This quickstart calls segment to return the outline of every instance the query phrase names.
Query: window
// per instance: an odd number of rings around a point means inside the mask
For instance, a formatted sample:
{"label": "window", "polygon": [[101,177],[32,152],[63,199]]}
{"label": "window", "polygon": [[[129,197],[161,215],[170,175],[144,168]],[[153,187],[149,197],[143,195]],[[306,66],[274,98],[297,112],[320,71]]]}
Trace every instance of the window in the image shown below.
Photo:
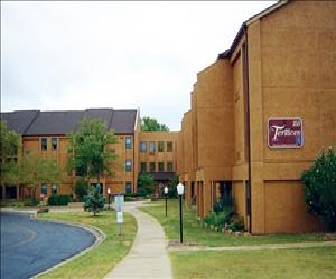
{"label": "window", "polygon": [[156,170],[156,163],[154,162],[150,162],[150,172],[155,172]]}
{"label": "window", "polygon": [[127,172],[131,172],[132,170],[132,163],[131,159],[126,159],[125,162],[125,171]]}
{"label": "window", "polygon": [[52,138],[52,151],[56,151],[57,150],[57,146],[58,140],[57,138]]}
{"label": "window", "polygon": [[149,152],[156,152],[156,142],[154,141],[150,141],[149,144]]}
{"label": "window", "polygon": [[164,162],[159,162],[158,165],[158,171],[159,171],[163,172],[164,170]]}
{"label": "window", "polygon": [[132,193],[132,183],[128,181],[128,182],[125,183],[125,194],[129,194]]}
{"label": "window", "polygon": [[164,141],[159,141],[158,144],[158,152],[164,152]]}
{"label": "window", "polygon": [[147,172],[147,162],[141,162],[140,165],[140,171],[143,172]]}
{"label": "window", "polygon": [[41,151],[47,151],[47,138],[41,138]]}
{"label": "window", "polygon": [[55,183],[53,184],[52,185],[52,195],[56,195],[57,193],[57,184]]}
{"label": "window", "polygon": [[132,145],[132,138],[130,137],[125,137],[125,149],[131,149]]}
{"label": "window", "polygon": [[41,194],[47,195],[47,184],[41,184]]}
{"label": "window", "polygon": [[173,166],[172,162],[167,162],[167,170],[168,172],[172,172],[173,170]]}
{"label": "window", "polygon": [[172,141],[168,141],[167,144],[167,152],[172,152]]}
{"label": "window", "polygon": [[140,152],[146,152],[147,150],[147,142],[145,141],[141,141],[140,144]]}

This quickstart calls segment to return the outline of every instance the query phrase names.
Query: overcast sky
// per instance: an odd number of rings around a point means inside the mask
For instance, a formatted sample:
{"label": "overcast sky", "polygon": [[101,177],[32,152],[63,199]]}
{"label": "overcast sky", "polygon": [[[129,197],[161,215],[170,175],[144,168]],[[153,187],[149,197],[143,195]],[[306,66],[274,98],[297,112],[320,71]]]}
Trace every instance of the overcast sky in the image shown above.
{"label": "overcast sky", "polygon": [[1,112],[26,109],[55,110],[83,109],[97,107],[111,107],[115,109],[140,109],[141,116],[155,117],[160,123],[168,125],[171,130],[179,130],[181,117],[190,107],[190,95],[198,72],[215,62],[217,55],[229,48],[243,21],[272,5],[276,1],[250,1],[244,2],[210,1],[171,1],[136,2],[124,1],[73,1],[37,1],[1,1]]}

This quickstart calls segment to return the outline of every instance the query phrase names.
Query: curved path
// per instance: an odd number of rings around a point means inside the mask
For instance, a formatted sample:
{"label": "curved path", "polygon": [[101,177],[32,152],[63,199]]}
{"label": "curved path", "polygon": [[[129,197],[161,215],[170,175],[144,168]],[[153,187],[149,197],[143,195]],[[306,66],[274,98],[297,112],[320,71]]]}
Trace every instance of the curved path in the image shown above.
{"label": "curved path", "polygon": [[117,264],[113,270],[104,277],[107,278],[135,278],[139,279],[144,278],[148,279],[153,278],[172,278],[172,271],[167,249],[168,243],[163,229],[156,219],[152,218],[149,214],[140,211],[135,207],[140,203],[134,202],[126,202],[123,208],[123,211],[131,213],[136,219],[138,224],[138,230],[137,235],[130,252],[119,264]]}
{"label": "curved path", "polygon": [[25,213],[5,212],[1,212],[1,278],[6,279],[29,278],[71,257],[92,245],[95,241],[94,235],[90,232],[79,227],[73,226],[30,218],[30,214]]}

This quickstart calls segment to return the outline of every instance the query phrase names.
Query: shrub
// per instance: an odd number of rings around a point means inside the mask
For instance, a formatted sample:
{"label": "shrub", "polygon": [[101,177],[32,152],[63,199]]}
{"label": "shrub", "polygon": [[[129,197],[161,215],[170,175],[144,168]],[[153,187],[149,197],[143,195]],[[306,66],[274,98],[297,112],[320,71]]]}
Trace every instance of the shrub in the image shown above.
{"label": "shrub", "polygon": [[209,225],[214,225],[216,216],[216,213],[211,211],[212,212],[209,212],[207,216],[204,219],[204,223],[207,223]]}
{"label": "shrub", "polygon": [[327,229],[332,232],[336,232],[336,154],[330,147],[327,152],[323,152],[314,162],[310,169],[303,172],[301,176],[301,179],[304,185],[305,195],[305,199],[310,211],[317,215],[325,225]]}
{"label": "shrub", "polygon": [[97,212],[103,211],[105,200],[104,196],[101,193],[101,187],[98,183],[96,186],[92,185],[88,190],[88,194],[89,195],[85,196],[84,210],[89,212],[93,212],[95,216]]}
{"label": "shrub", "polygon": [[231,222],[229,226],[232,231],[243,231],[244,229],[244,222],[243,217],[240,216],[236,214],[232,217]]}
{"label": "shrub", "polygon": [[48,205],[53,206],[64,206],[68,204],[68,202],[72,201],[72,199],[70,195],[53,195],[48,198]]}

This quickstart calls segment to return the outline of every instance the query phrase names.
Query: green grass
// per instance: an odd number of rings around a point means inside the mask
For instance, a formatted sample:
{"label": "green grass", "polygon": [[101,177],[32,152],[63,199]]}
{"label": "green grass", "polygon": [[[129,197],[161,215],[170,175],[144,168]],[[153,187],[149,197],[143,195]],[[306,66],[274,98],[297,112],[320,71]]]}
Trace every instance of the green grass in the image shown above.
{"label": "green grass", "polygon": [[210,251],[194,252],[178,252],[170,253],[173,269],[173,274],[175,279],[200,278],[256,278],[260,279],[277,278],[305,279],[322,278],[326,279],[336,278],[336,247],[320,247],[316,248],[293,249],[273,250],[251,251],[236,251],[214,252]]}
{"label": "green grass", "polygon": [[118,232],[115,223],[115,211],[104,211],[95,216],[91,213],[83,212],[45,213],[37,215],[42,219],[51,219],[62,220],[90,225],[98,228],[105,233],[106,237],[102,244],[94,248],[89,252],[50,272],[38,278],[102,278],[128,253],[131,247],[137,231],[137,224],[135,218],[131,215],[125,212],[122,227],[122,235],[118,237]]}
{"label": "green grass", "polygon": [[[324,234],[279,234],[256,236],[236,236],[212,231],[210,228],[205,228],[197,222],[195,210],[191,210],[184,207],[183,212],[183,226],[184,242],[195,242],[199,245],[212,246],[236,246],[253,245],[272,244],[289,243],[311,241],[318,241],[325,240]],[[149,202],[154,206],[147,206],[139,207],[139,209],[150,214],[160,222],[164,229],[169,240],[179,240],[179,215],[178,200],[173,199],[168,201],[168,219],[165,215],[165,201]]]}

